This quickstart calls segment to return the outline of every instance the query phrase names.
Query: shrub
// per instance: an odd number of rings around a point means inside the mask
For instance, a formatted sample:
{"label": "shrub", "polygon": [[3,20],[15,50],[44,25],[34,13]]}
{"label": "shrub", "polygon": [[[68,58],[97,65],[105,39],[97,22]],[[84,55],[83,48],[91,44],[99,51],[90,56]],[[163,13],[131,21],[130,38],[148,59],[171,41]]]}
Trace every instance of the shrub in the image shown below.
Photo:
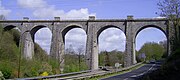
{"label": "shrub", "polygon": [[5,78],[3,76],[2,72],[0,70],[0,80],[5,80]]}
{"label": "shrub", "polygon": [[4,76],[4,78],[9,79],[11,76],[12,72],[12,68],[10,66],[6,65],[2,65],[1,67],[0,65],[0,71],[2,71],[2,73]]}
{"label": "shrub", "polygon": [[0,69],[0,70],[4,76],[4,78],[8,79],[11,78],[12,73],[13,69],[16,69],[16,65],[13,63],[9,61],[0,61],[0,66],[1,64]]}
{"label": "shrub", "polygon": [[44,71],[46,72],[44,72],[41,74],[39,75],[42,76],[48,76],[48,72]]}

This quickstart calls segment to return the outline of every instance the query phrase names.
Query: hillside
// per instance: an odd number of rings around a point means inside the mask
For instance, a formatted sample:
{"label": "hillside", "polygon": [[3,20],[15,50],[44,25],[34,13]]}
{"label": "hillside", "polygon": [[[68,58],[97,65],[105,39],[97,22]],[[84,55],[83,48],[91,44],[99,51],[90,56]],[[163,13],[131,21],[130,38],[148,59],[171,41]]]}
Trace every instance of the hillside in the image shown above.
{"label": "hillside", "polygon": [[[3,77],[7,79],[12,78],[17,78],[18,76],[18,70],[20,67],[20,77],[31,77],[47,75],[59,74],[61,73],[59,69],[59,64],[56,59],[52,59],[36,42],[34,48],[35,46],[34,52],[35,52],[34,56],[32,60],[28,60],[24,59],[25,58],[20,59],[20,63],[19,60],[20,52],[19,45],[19,41],[20,33],[18,30],[14,29],[8,31],[4,31],[2,27],[0,27],[0,70],[3,74],[4,75]],[[82,68],[79,68],[78,61],[79,63],[78,58],[79,60],[77,53],[73,54],[68,53],[66,54],[65,55],[65,62],[64,71],[63,73],[76,72],[82,70],[87,70],[87,66],[84,59],[85,59],[85,57],[84,55],[80,55],[80,67]],[[48,73],[44,75],[43,73]],[[1,76],[0,78],[1,80]]]}
{"label": "hillside", "polygon": [[48,74],[54,74],[59,73],[57,69],[58,69],[58,65],[56,64],[55,60],[48,58],[48,56],[44,50],[36,43],[35,44],[35,57],[31,60],[28,61],[24,59],[21,59],[20,63],[20,67],[19,66],[19,58],[20,54],[19,47],[19,42],[20,32],[18,30],[14,29],[8,31],[4,31],[2,27],[0,27],[0,61],[0,70],[3,74],[6,79],[11,78],[17,78],[18,76],[18,69],[20,68],[20,73],[20,77],[25,77],[38,76],[42,73],[44,72],[48,72]]}

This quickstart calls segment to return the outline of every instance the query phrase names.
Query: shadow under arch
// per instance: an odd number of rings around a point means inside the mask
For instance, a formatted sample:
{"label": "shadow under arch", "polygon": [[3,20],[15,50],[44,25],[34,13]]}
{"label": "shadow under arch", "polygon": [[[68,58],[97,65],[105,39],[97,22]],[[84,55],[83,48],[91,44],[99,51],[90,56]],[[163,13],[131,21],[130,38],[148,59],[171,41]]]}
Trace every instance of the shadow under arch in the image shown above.
{"label": "shadow under arch", "polygon": [[9,25],[3,28],[4,31],[8,31],[18,26],[10,25]]}
{"label": "shadow under arch", "polygon": [[14,30],[12,34],[17,46],[19,46],[20,39],[21,33],[20,34],[21,30],[16,26],[12,25],[8,25],[4,27],[3,30],[2,36],[4,33],[4,32],[13,30],[14,28],[15,32]]}
{"label": "shadow under arch", "polygon": [[124,31],[120,28],[116,26],[112,25],[108,25],[106,26],[105,26],[101,28],[97,31],[97,45],[99,43],[98,40],[99,37],[102,32],[107,29],[111,28],[115,28],[121,30],[125,35],[126,38],[126,36],[125,32],[123,32]]}
{"label": "shadow under arch", "polygon": [[[74,24],[76,25],[70,25],[64,28],[62,31],[63,42],[65,43],[65,36],[67,33],[69,31],[75,28],[79,28],[82,29],[85,33],[86,31],[81,27],[83,26],[78,25]],[[86,34],[87,34],[87,33],[86,32]]]}

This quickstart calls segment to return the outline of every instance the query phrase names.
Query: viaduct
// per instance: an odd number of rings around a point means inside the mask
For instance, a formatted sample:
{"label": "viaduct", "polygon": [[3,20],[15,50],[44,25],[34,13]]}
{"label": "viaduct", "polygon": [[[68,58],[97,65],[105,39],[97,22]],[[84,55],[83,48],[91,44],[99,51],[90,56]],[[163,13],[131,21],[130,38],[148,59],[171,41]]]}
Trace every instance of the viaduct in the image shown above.
{"label": "viaduct", "polygon": [[93,70],[94,69],[98,69],[98,38],[101,32],[106,29],[112,27],[117,28],[123,31],[126,37],[126,46],[124,56],[124,66],[126,67],[132,65],[136,63],[135,50],[135,40],[138,33],[142,30],[148,27],[152,27],[156,28],[160,30],[166,35],[167,39],[167,51],[169,55],[171,48],[170,44],[171,46],[170,40],[173,35],[174,30],[171,27],[171,22],[167,19],[163,18],[159,19],[160,18],[142,19],[134,19],[133,16],[127,16],[127,19],[95,19],[95,16],[89,16],[89,20],[61,20],[60,17],[55,17],[55,19],[53,20],[29,20],[29,18],[24,16],[23,20],[8,20],[0,21],[0,24],[2,24],[5,30],[9,30],[15,27],[19,28],[21,33],[20,40],[22,56],[26,58],[26,59],[30,59],[33,57],[34,51],[34,36],[36,32],[40,29],[44,27],[46,27],[50,29],[52,33],[51,47],[50,52],[50,56],[57,59],[60,65],[60,70],[63,70],[64,63],[65,45],[65,36],[68,31],[74,28],[79,28],[83,29],[86,33],[87,34],[86,51],[86,61],[89,67],[89,69]]}

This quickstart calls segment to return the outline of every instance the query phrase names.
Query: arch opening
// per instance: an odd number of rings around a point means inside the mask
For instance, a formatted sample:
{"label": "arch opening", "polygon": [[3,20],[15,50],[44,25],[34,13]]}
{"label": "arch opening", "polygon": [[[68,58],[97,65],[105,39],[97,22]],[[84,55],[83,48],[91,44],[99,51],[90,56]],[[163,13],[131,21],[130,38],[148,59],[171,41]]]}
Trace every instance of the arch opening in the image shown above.
{"label": "arch opening", "polygon": [[63,28],[62,34],[63,38],[63,42],[65,42],[65,37],[67,33],[71,30],[75,28],[75,29],[78,28],[82,29],[82,27],[76,25],[72,25],[70,26],[69,26],[64,29]]}
{"label": "arch opening", "polygon": [[154,26],[150,25],[152,26],[146,26],[140,29],[137,33],[135,37],[136,55],[136,59],[138,62],[143,61],[151,61],[155,62],[153,61],[158,60],[162,58],[167,57],[168,53],[167,50],[168,52],[167,47],[167,36],[165,31],[159,27],[158,26]]}
{"label": "arch opening", "polygon": [[113,66],[116,64],[114,63],[118,63],[122,64],[122,67],[124,62],[123,58],[123,54],[125,51],[126,37],[123,31],[120,29],[114,26],[108,26],[108,27],[101,29],[98,34],[100,35],[98,36],[97,34],[98,38],[99,52],[99,66]]}
{"label": "arch opening", "polygon": [[98,39],[100,34],[105,30],[110,28],[114,28],[119,29],[122,31],[123,30],[118,27],[113,25],[109,25],[104,27],[103,27],[98,30],[97,35],[97,39]]}
{"label": "arch opening", "polygon": [[30,32],[33,42],[35,39],[34,40],[35,37],[35,33],[39,30],[44,28],[47,27],[43,25],[39,25],[37,26],[36,26],[30,30]]}
{"label": "arch opening", "polygon": [[[41,47],[44,51],[45,49],[45,53],[50,54],[50,48],[51,44],[52,36],[51,30],[47,27],[43,26],[39,26],[33,29],[32,30],[31,34],[33,37],[33,41],[38,44],[34,45],[36,47],[34,48]],[[35,50],[37,51],[36,48]],[[35,35],[32,35],[33,34]]]}
{"label": "arch opening", "polygon": [[64,36],[65,46],[65,62],[64,71],[65,73],[74,72],[85,70],[87,70],[88,69],[86,63],[85,59],[86,43],[87,36],[85,31],[81,28],[77,26],[72,26],[74,27],[70,26],[72,27],[67,28],[64,30],[62,35],[66,35]]}
{"label": "arch opening", "polygon": [[147,28],[152,28],[160,30],[162,33],[163,31],[163,34],[167,37],[166,31],[164,31],[161,27],[154,25],[148,25],[144,26],[138,30],[135,36],[136,39],[136,37],[140,31],[141,31]]}

